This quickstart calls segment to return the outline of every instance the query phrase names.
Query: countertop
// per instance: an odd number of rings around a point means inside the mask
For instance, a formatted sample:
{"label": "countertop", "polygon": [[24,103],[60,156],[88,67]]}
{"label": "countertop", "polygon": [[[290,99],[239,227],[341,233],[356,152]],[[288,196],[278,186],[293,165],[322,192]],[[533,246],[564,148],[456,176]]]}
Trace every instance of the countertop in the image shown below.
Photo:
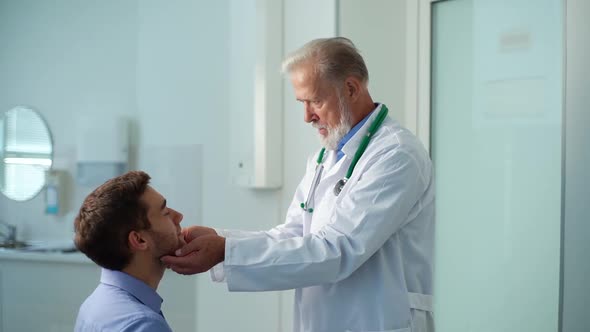
{"label": "countertop", "polygon": [[63,263],[86,264],[95,264],[91,260],[86,257],[83,253],[79,252],[32,252],[20,250],[0,248],[0,261],[26,261],[49,262]]}

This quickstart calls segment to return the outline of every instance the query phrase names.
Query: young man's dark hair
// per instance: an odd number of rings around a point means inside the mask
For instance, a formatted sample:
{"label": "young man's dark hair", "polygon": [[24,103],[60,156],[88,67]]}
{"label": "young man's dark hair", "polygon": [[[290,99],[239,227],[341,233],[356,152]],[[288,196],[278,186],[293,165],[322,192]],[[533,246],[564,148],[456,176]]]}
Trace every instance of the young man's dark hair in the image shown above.
{"label": "young man's dark hair", "polygon": [[131,253],[128,243],[128,235],[130,231],[150,229],[150,225],[147,218],[147,208],[140,200],[148,185],[151,176],[141,171],[131,171],[119,177],[113,178],[96,189],[85,199],[75,220],[75,245],[99,266],[112,270],[121,270],[128,264],[131,257]]}

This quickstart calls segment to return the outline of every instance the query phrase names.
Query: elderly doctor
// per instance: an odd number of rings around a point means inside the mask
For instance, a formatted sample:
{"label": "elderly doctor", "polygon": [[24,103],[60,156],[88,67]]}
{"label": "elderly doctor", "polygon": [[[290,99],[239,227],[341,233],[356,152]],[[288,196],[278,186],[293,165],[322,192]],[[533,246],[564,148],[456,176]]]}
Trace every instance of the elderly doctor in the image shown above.
{"label": "elderly doctor", "polygon": [[211,270],[212,280],[226,282],[230,291],[263,291],[295,289],[294,331],[326,332],[331,331],[433,331],[432,304],[433,243],[434,239],[434,191],[433,170],[428,154],[415,136],[387,115],[388,110],[385,104],[374,103],[367,88],[368,72],[363,59],[351,41],[345,38],[314,39],[286,58],[282,69],[289,74],[297,99],[303,104],[305,121],[317,128],[323,147],[308,159],[306,173],[297,188],[284,223],[268,231],[254,232],[223,230],[194,226],[183,230],[187,244],[174,255],[162,258],[165,264],[180,274],[193,274]]}

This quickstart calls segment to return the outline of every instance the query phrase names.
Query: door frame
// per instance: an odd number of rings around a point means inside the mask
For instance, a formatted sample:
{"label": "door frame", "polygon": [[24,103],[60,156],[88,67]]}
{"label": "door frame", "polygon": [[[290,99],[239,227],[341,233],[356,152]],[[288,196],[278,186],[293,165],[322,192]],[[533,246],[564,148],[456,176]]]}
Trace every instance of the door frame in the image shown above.
{"label": "door frame", "polygon": [[436,2],[449,0],[412,0],[407,2],[406,12],[407,16],[406,37],[406,59],[407,63],[406,80],[406,103],[405,112],[406,126],[416,134],[430,154],[431,138],[431,52],[431,31],[432,27],[431,22],[432,5]]}

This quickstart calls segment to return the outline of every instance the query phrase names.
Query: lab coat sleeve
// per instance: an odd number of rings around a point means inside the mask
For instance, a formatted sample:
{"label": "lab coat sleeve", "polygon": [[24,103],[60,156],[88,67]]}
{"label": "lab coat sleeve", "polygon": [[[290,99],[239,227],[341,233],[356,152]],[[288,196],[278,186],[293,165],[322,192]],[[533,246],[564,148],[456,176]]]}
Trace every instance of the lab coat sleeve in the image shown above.
{"label": "lab coat sleeve", "polygon": [[[218,235],[225,237],[227,242],[229,238],[236,239],[255,238],[259,237],[266,238],[276,241],[295,237],[301,237],[303,233],[303,225],[300,212],[299,211],[300,207],[298,202],[299,198],[299,187],[288,210],[285,223],[277,226],[267,231],[251,231],[235,230],[215,229]],[[224,282],[226,278],[224,268],[224,264],[223,263],[216,264],[210,271],[211,280],[215,282]]]}
{"label": "lab coat sleeve", "polygon": [[304,236],[279,239],[268,237],[242,238],[227,238],[226,243],[226,258],[223,262],[229,290],[234,291],[259,291],[291,289],[338,281],[348,277],[374,253],[421,208],[420,198],[425,192],[430,180],[430,169],[425,169],[426,163],[417,161],[412,154],[399,149],[394,150],[375,156],[376,161],[364,167],[361,178],[357,178],[348,191],[336,205],[328,223],[316,233]]}
{"label": "lab coat sleeve", "polygon": [[[303,223],[300,204],[305,201],[306,197],[305,189],[307,183],[311,183],[315,166],[309,157],[307,164],[307,169],[306,174],[301,181],[298,186],[286,214],[285,222],[267,231],[248,231],[238,230],[214,229],[221,237],[238,239],[243,238],[266,237],[275,240],[280,240],[295,237],[301,237],[303,234]],[[216,282],[221,282],[225,281],[225,275],[222,262],[213,267],[210,272],[211,279]]]}

